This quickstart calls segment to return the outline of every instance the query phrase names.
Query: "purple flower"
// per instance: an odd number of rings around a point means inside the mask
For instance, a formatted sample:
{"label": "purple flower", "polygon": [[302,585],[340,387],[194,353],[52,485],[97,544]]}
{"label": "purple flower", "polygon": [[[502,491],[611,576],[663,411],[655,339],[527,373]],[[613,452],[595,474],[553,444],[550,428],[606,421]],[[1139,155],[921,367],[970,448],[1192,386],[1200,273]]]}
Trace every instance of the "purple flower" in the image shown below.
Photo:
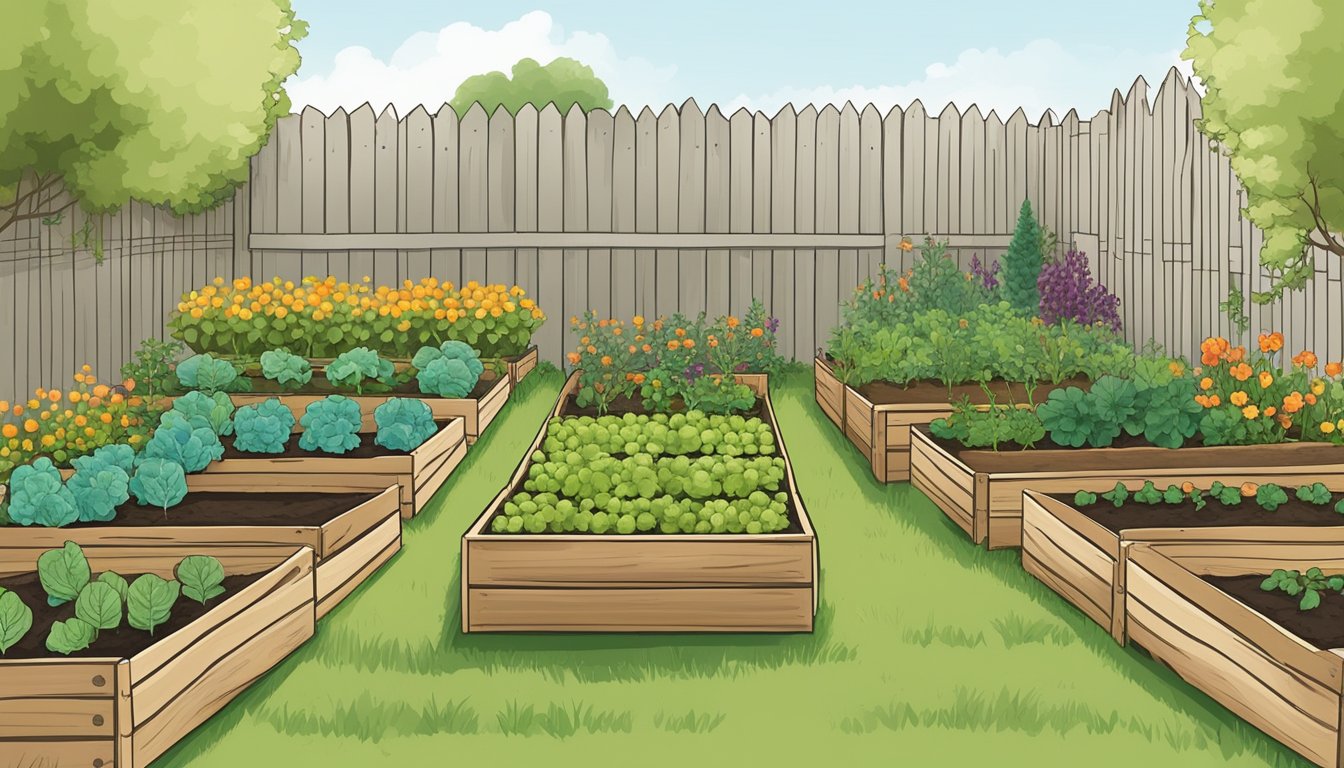
{"label": "purple flower", "polygon": [[694,382],[696,379],[704,374],[704,365],[701,363],[697,363],[687,368],[684,372],[685,379],[689,382]]}
{"label": "purple flower", "polygon": [[735,368],[735,372],[745,372],[748,368],[748,363],[744,362],[738,364]]}
{"label": "purple flower", "polygon": [[973,255],[970,272],[973,278],[981,283],[985,289],[994,290],[998,288],[999,284],[997,277],[1000,267],[1000,262],[995,262],[992,267],[987,267],[985,263],[982,263],[977,255]]}
{"label": "purple flower", "polygon": [[1093,281],[1084,253],[1070,250],[1061,261],[1044,264],[1038,279],[1041,320],[1053,324],[1065,318],[1084,324],[1099,323],[1117,332],[1122,328],[1119,313],[1119,299],[1108,291],[1105,286]]}
{"label": "purple flower", "polygon": [[776,332],[780,324],[780,320],[776,317],[771,317],[767,320],[766,327],[767,330],[772,333]]}

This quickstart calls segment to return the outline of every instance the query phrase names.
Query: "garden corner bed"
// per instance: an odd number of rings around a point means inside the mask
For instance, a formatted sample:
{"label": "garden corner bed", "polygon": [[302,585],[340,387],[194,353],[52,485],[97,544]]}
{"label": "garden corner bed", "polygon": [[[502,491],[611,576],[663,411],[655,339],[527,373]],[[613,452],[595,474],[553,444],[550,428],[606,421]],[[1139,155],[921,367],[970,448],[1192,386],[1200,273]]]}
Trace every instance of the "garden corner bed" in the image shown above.
{"label": "garden corner bed", "polygon": [[1215,481],[1238,485],[1244,482],[1273,483],[1289,486],[1322,482],[1333,488],[1344,487],[1344,446],[1321,443],[1284,443],[1268,445],[1201,447],[1169,449],[1143,445],[1103,448],[964,449],[954,442],[933,437],[923,427],[912,428],[911,482],[977,543],[988,542],[989,549],[1021,547],[1023,492],[1070,493],[1080,490],[1097,492],[1110,490],[1117,483],[1151,480],[1162,486],[1190,482],[1205,488]]}
{"label": "garden corner bed", "polygon": [[[526,479],[533,455],[543,444],[550,421],[543,425],[508,484],[468,530],[462,539],[463,632],[535,631],[550,632],[811,632],[817,603],[818,564],[816,536],[800,498],[768,396],[765,376],[742,379],[758,394],[761,417],[769,425],[787,470],[782,489],[788,496],[788,527],[779,532],[754,534],[708,533],[699,534],[641,533],[614,535],[567,533],[492,533],[491,524]],[[572,414],[577,375],[571,376],[552,411],[552,418]]]}
{"label": "garden corner bed", "polygon": [[[206,609],[190,605],[173,607],[178,616],[155,635],[137,636],[141,645],[101,643],[70,657],[55,656],[44,648],[13,647],[0,660],[0,765],[116,766],[122,768],[145,767],[313,636],[316,601],[312,550],[291,548],[282,554],[273,549],[250,565],[225,565],[227,594]],[[89,563],[97,573],[134,560],[135,555],[111,547],[90,552]],[[0,570],[0,583],[24,591],[35,578],[31,559],[21,571]],[[32,599],[35,628],[50,624],[52,609]],[[127,573],[151,573],[172,579],[173,570],[140,563]]]}
{"label": "garden corner bed", "polygon": [[1260,589],[1261,582],[1278,568],[1302,571],[1317,566],[1329,575],[1344,572],[1344,546],[1332,544],[1287,543],[1240,553],[1237,559],[1228,559],[1220,542],[1197,542],[1174,545],[1134,545],[1127,562],[1127,611],[1130,638],[1186,680],[1242,718],[1320,766],[1341,766],[1341,723],[1344,719],[1344,637],[1339,618],[1344,615],[1344,596],[1334,592],[1325,593],[1320,607],[1307,611],[1298,610],[1298,598]]}
{"label": "garden corner bed", "polygon": [[[1157,544],[1168,547],[1191,544],[1198,546],[1204,567],[1220,570],[1228,568],[1249,555],[1258,556],[1284,546],[1317,544],[1344,546],[1344,517],[1329,506],[1316,506],[1292,498],[1270,513],[1249,501],[1234,508],[1210,500],[1198,511],[1192,501],[1146,507],[1130,502],[1118,508],[1104,498],[1081,506],[1068,494],[1055,495],[1034,491],[1023,493],[1022,567],[1110,632],[1116,641],[1124,645],[1127,638],[1125,602],[1127,562],[1134,545]],[[1132,492],[1143,483],[1128,483]]]}
{"label": "garden corner bed", "polygon": [[504,358],[507,364],[507,372],[510,389],[516,389],[523,379],[535,369],[539,362],[539,353],[536,346],[531,346],[522,354]]}

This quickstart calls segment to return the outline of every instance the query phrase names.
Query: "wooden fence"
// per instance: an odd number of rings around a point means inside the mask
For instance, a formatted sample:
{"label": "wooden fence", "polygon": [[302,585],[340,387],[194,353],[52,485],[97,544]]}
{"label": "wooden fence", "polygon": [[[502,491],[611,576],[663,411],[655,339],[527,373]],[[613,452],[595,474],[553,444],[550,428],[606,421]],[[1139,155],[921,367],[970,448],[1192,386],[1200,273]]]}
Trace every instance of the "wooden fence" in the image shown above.
{"label": "wooden fence", "polygon": [[[1255,262],[1262,236],[1239,216],[1244,197],[1227,162],[1193,127],[1200,110],[1198,93],[1173,70],[1151,103],[1143,79],[1089,120],[1047,113],[1033,125],[1020,110],[1008,117],[952,108],[929,115],[919,102],[881,114],[875,107],[786,108],[773,117],[741,110],[729,117],[690,101],[678,108],[559,113],[554,106],[488,115],[478,106],[459,118],[446,106],[433,116],[421,107],[402,118],[366,107],[327,116],[312,108],[281,120],[270,141],[252,161],[251,182],[223,209],[181,220],[137,203],[103,222],[103,261],[96,264],[75,226],[81,214],[54,228],[31,222],[0,239],[0,311],[12,299],[16,338],[0,340],[0,358],[17,360],[11,375],[0,374],[0,397],[62,379],[85,360],[111,372],[142,337],[157,334],[180,292],[213,276],[326,274],[388,282],[427,276],[522,284],[551,315],[538,340],[546,359],[559,361],[568,344],[567,318],[589,308],[619,316],[672,312],[741,313],[755,296],[781,318],[781,349],[803,361],[824,344],[847,294],[882,262],[904,269],[913,256],[896,247],[902,237],[948,239],[959,259],[996,258],[1008,244],[1021,201],[1029,198],[1043,223],[1088,253],[1096,275],[1120,296],[1127,333],[1137,345],[1151,339],[1188,355],[1206,333],[1232,333],[1217,307],[1231,284],[1254,291],[1266,283]],[[1271,308],[1252,308],[1252,329],[1284,328],[1292,344],[1337,357],[1342,347],[1339,262],[1320,254],[1311,288]]]}

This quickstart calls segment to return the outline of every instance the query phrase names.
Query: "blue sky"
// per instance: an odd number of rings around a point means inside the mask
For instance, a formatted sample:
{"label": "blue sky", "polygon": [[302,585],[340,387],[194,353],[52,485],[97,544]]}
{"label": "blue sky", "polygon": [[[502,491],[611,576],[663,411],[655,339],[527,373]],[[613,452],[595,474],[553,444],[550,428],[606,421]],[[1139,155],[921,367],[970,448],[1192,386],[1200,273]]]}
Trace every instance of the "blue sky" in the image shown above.
{"label": "blue sky", "polygon": [[952,100],[963,108],[973,101],[984,109],[1023,106],[1034,119],[1046,106],[1061,111],[1073,106],[1088,115],[1105,105],[1113,88],[1125,89],[1141,74],[1155,86],[1179,55],[1196,0],[1129,0],[1125,2],[954,2],[922,2],[736,3],[683,0],[677,3],[547,2],[442,3],[425,0],[293,0],[298,14],[311,23],[310,37],[301,44],[305,65],[290,89],[297,102],[325,108],[392,101],[400,112],[421,101],[434,106],[449,98],[462,76],[503,67],[523,54],[544,60],[566,54],[589,62],[607,82],[617,103],[660,105],[694,96],[703,106],[760,108],[772,113],[786,102],[872,101],[884,107],[919,97],[933,110]]}

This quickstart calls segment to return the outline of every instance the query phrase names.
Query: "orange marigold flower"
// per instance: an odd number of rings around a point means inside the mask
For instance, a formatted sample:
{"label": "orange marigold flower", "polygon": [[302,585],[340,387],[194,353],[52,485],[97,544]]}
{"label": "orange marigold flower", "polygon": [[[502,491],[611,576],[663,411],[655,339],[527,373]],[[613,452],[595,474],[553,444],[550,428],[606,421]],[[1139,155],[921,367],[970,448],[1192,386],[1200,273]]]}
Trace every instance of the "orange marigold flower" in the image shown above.
{"label": "orange marigold flower", "polygon": [[1249,398],[1246,392],[1239,390],[1233,392],[1229,397],[1229,402],[1235,406],[1240,407],[1244,406],[1248,403]]}
{"label": "orange marigold flower", "polygon": [[1344,363],[1336,361],[1327,363],[1325,367],[1325,373],[1329,376],[1333,377],[1338,376],[1342,373],[1344,373]]}
{"label": "orange marigold flower", "polygon": [[636,373],[633,377],[633,382],[637,385],[643,384],[646,379],[645,374],[641,373]]}
{"label": "orange marigold flower", "polygon": [[1329,421],[1322,421],[1319,426],[1319,430],[1324,434],[1329,434],[1335,431],[1336,427],[1334,423]]}
{"label": "orange marigold flower", "polygon": [[1206,409],[1212,407],[1209,396],[1199,394],[1194,396],[1195,402]]}
{"label": "orange marigold flower", "polygon": [[637,326],[641,326],[645,323],[645,318],[640,315],[635,315],[633,319],[633,324]]}
{"label": "orange marigold flower", "polygon": [[645,353],[650,353],[652,349],[650,344],[646,343],[642,345],[641,350]]}
{"label": "orange marigold flower", "polygon": [[1206,391],[1212,388],[1214,383],[1212,378],[1206,377],[1200,381],[1200,388]]}
{"label": "orange marigold flower", "polygon": [[667,348],[670,350],[675,350],[679,348],[679,343],[675,340],[669,340],[667,343]]}
{"label": "orange marigold flower", "polygon": [[1181,486],[1182,492],[1188,494],[1194,492],[1194,484],[1189,481],[1185,481]]}
{"label": "orange marigold flower", "polygon": [[905,277],[902,277],[898,279],[898,286],[902,292],[910,292],[909,280]]}
{"label": "orange marigold flower", "polygon": [[601,365],[605,366],[609,366],[612,362],[611,356],[603,355],[600,360]]}
{"label": "orange marigold flower", "polygon": [[1216,407],[1221,404],[1221,400],[1219,395],[1215,394],[1208,397],[1211,404],[1210,407]]}
{"label": "orange marigold flower", "polygon": [[590,345],[586,347],[587,354],[596,354],[597,350],[595,346]]}
{"label": "orange marigold flower", "polygon": [[693,339],[688,338],[684,339],[682,343],[683,347],[689,349],[694,347],[695,343]]}
{"label": "orange marigold flower", "polygon": [[676,336],[681,337],[685,337],[686,333],[685,328],[677,328],[674,332]]}
{"label": "orange marigold flower", "polygon": [[1304,350],[1293,357],[1292,361],[1294,365],[1301,366],[1307,368],[1315,368],[1318,362],[1317,356],[1311,350]]}
{"label": "orange marigold flower", "polygon": [[1185,370],[1182,364],[1176,361],[1171,361],[1168,366],[1169,370],[1174,377],[1183,377],[1185,373]]}
{"label": "orange marigold flower", "polygon": [[1201,362],[1206,365],[1216,365],[1228,351],[1229,347],[1229,343],[1227,339],[1222,337],[1208,337],[1201,344]]}
{"label": "orange marigold flower", "polygon": [[764,332],[763,329],[759,327],[756,327],[751,330],[751,336],[756,337],[762,337]]}
{"label": "orange marigold flower", "polygon": [[1254,404],[1243,407],[1242,412],[1245,419],[1252,420],[1258,418],[1260,414],[1259,409]]}
{"label": "orange marigold flower", "polygon": [[727,326],[730,328],[735,328],[740,325],[740,321],[736,316],[729,315],[727,318]]}
{"label": "orange marigold flower", "polygon": [[1278,332],[1267,334],[1260,334],[1257,338],[1261,352],[1270,353],[1276,352],[1282,349],[1284,342],[1284,338],[1282,334]]}
{"label": "orange marigold flower", "polygon": [[1258,491],[1258,484],[1251,482],[1244,482],[1240,487],[1240,492],[1242,496],[1247,498],[1254,497]]}

